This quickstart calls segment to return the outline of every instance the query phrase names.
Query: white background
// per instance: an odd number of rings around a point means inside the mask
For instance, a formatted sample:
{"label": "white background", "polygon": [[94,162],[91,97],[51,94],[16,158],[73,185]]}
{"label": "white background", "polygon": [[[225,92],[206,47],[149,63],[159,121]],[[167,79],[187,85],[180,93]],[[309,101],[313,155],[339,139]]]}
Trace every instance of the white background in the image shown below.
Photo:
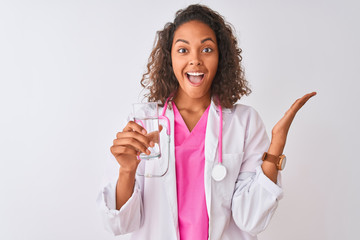
{"label": "white background", "polygon": [[[105,162],[109,160],[109,149],[122,120],[131,109],[131,103],[141,101],[143,94],[139,83],[154,41],[156,31],[162,29],[166,22],[173,20],[176,10],[185,7],[193,1],[109,1],[79,1],[0,0],[0,7],[0,202],[0,239],[29,239],[33,240],[58,239],[115,239],[105,231],[96,210],[95,200],[103,177]],[[253,106],[260,112],[269,134],[273,126],[295,99],[310,91],[317,91],[318,95],[309,101],[297,116],[290,131],[285,152],[288,157],[287,167],[283,174],[285,196],[266,231],[258,239],[358,239],[360,203],[358,178],[359,162],[359,75],[360,36],[359,32],[360,4],[355,1],[253,1],[201,1],[223,15],[235,28],[242,49],[247,78],[251,84],[254,93],[240,101]]]}

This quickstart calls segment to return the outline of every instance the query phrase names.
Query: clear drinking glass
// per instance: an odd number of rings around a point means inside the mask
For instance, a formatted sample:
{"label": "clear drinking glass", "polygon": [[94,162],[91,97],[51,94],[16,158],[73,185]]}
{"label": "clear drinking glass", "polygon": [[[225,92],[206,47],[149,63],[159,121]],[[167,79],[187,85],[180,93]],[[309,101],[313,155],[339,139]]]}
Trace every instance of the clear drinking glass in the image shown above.
{"label": "clear drinking glass", "polygon": [[146,136],[150,138],[150,140],[154,142],[154,147],[149,147],[150,155],[146,155],[145,153],[141,153],[140,156],[141,159],[152,159],[161,157],[160,146],[159,128],[158,105],[156,102],[148,102],[146,103],[137,103],[133,104],[134,121],[141,126],[146,129],[147,132]]}

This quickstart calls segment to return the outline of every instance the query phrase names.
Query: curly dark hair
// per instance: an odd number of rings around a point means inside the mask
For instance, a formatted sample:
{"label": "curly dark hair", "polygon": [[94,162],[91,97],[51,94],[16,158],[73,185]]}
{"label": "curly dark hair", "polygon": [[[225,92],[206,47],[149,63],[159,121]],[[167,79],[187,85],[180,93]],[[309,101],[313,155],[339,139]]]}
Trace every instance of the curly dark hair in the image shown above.
{"label": "curly dark hair", "polygon": [[144,88],[148,89],[149,93],[144,96],[150,101],[160,101],[163,105],[167,98],[178,89],[179,85],[173,71],[171,57],[171,51],[174,33],[182,24],[194,20],[202,22],[208,25],[214,32],[218,43],[219,55],[218,68],[211,87],[211,96],[218,95],[221,106],[226,108],[230,108],[244,95],[249,95],[251,91],[244,76],[244,71],[241,65],[241,49],[237,47],[237,40],[233,33],[233,29],[231,25],[225,21],[223,17],[218,13],[203,5],[195,4],[187,7],[176,12],[175,18],[173,23],[170,22],[165,25],[163,30],[157,32],[154,47],[148,60],[147,71],[142,77],[141,84]]}

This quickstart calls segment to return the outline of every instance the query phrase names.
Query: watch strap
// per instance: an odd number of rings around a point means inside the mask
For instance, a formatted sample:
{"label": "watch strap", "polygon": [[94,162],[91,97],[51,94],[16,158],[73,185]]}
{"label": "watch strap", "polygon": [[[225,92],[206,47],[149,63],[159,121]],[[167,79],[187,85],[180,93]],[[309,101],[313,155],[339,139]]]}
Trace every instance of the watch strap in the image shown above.
{"label": "watch strap", "polygon": [[269,154],[270,153],[265,152],[263,155],[262,159],[263,161],[267,161],[275,164],[276,168],[279,170],[283,170],[285,166],[286,162],[286,156],[284,155],[277,156]]}
{"label": "watch strap", "polygon": [[262,159],[264,161],[268,161],[274,163],[277,167],[279,160],[279,156],[272,155],[266,152],[264,152]]}

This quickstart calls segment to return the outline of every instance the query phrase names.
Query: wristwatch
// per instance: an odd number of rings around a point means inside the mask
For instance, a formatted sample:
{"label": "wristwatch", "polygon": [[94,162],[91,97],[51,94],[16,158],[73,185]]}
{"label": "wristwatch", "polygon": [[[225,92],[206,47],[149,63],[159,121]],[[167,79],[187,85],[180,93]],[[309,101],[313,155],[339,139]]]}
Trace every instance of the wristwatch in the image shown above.
{"label": "wristwatch", "polygon": [[268,161],[275,164],[278,170],[283,170],[285,168],[286,162],[286,156],[284,155],[277,156],[269,154],[266,152],[265,152],[262,157],[263,162],[264,161]]}

